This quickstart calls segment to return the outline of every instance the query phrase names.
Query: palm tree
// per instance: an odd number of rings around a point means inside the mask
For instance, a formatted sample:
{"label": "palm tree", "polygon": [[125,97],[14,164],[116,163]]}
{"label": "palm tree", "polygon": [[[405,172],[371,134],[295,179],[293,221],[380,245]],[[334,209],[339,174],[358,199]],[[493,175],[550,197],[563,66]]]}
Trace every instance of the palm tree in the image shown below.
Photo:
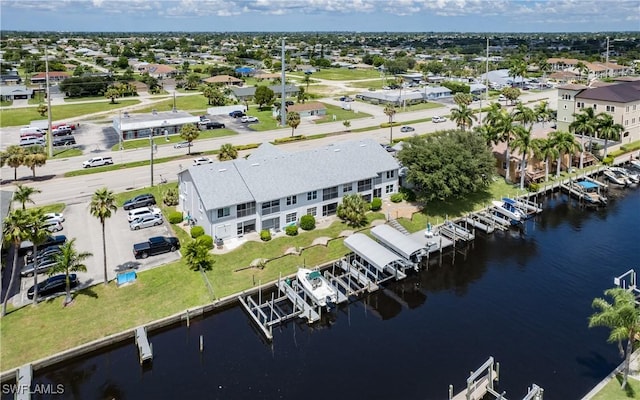
{"label": "palm tree", "polygon": [[366,214],[368,203],[358,194],[354,194],[350,195],[345,195],[342,200],[342,203],[337,206],[337,216],[345,221],[349,226],[358,227],[365,225],[367,221]]}
{"label": "palm tree", "polygon": [[[572,154],[580,148],[576,140],[574,135],[570,133],[562,131],[555,131],[551,136],[551,138],[553,145],[557,150],[559,154],[557,161],[557,167],[556,176],[560,176],[562,160],[563,160],[565,154],[574,155]],[[567,170],[568,170],[571,164],[570,160]]]}
{"label": "palm tree", "polygon": [[[583,169],[584,147],[583,139],[585,134],[592,138],[596,131],[596,124],[597,120],[593,108],[589,107],[584,109],[579,113],[573,113],[574,121],[569,126],[569,131],[575,133],[580,134],[581,139],[580,142],[581,147],[580,160],[580,169]],[[591,150],[591,138],[589,142],[589,149]]]}
{"label": "palm tree", "polygon": [[532,141],[531,130],[527,129],[522,126],[516,126],[514,130],[514,139],[511,146],[521,152],[520,179],[520,189],[524,189],[525,175],[526,162],[532,150],[531,141]]}
{"label": "palm tree", "polygon": [[75,238],[74,238],[60,246],[60,252],[54,255],[55,265],[49,272],[49,276],[59,273],[64,273],[66,277],[65,279],[66,285],[66,295],[64,303],[65,306],[71,302],[70,285],[70,273],[75,272],[86,272],[88,267],[82,262],[92,255],[90,252],[78,252],[75,248]]}
{"label": "palm tree", "polygon": [[474,132],[484,138],[488,148],[491,148],[495,144],[499,142],[496,129],[493,125],[486,124],[474,127]]}
{"label": "palm tree", "polygon": [[514,131],[515,127],[514,123],[513,116],[505,110],[501,110],[500,114],[496,118],[495,126],[497,135],[499,141],[506,143],[505,156],[506,169],[505,174],[505,178],[508,183],[510,179],[510,142],[514,135]]}
{"label": "palm tree", "polygon": [[194,124],[184,124],[180,130],[180,137],[188,142],[188,155],[190,155],[191,145],[194,140],[198,138],[200,131]]}
{"label": "palm tree", "polygon": [[41,167],[45,165],[47,159],[47,155],[43,146],[37,145],[33,146],[30,146],[26,149],[26,153],[24,157],[23,164],[32,170],[32,176],[35,177],[35,171],[36,167]]}
{"label": "palm tree", "polygon": [[90,205],[90,211],[91,215],[99,219],[102,227],[103,260],[104,284],[108,284],[107,267],[106,241],[105,234],[105,220],[111,217],[112,213],[117,211],[114,194],[105,187],[97,190],[92,197]]}
{"label": "palm tree", "polygon": [[33,276],[34,280],[34,289],[33,306],[37,305],[38,301],[38,273],[37,269],[39,261],[37,257],[38,251],[38,246],[44,243],[49,235],[49,231],[45,228],[45,221],[44,212],[40,209],[31,209],[28,213],[28,226],[26,230],[27,235],[27,239],[33,243],[33,256],[34,272]]}
{"label": "palm tree", "polygon": [[5,152],[2,153],[2,165],[6,165],[5,164],[14,169],[14,181],[17,180],[17,168],[24,164],[25,150],[24,148],[16,145],[12,145],[7,148]]}
{"label": "palm tree", "polygon": [[605,139],[604,150],[604,159],[607,155],[608,140],[619,140],[621,134],[624,130],[624,127],[620,124],[614,122],[613,117],[609,114],[605,113],[601,113],[597,115],[596,124],[596,130],[600,139]]}
{"label": "palm tree", "polygon": [[396,110],[394,106],[392,105],[386,105],[384,109],[384,114],[388,116],[389,120],[390,132],[390,141],[389,139],[390,144],[393,144],[393,137],[392,133],[393,125],[393,120],[395,113],[396,115]]}
{"label": "palm tree", "polygon": [[238,151],[237,150],[232,144],[228,143],[222,145],[218,154],[218,159],[221,161],[225,161],[230,160],[237,159],[238,155]]}
{"label": "palm tree", "polygon": [[13,244],[13,266],[10,281],[3,301],[2,310],[2,316],[6,315],[6,306],[11,293],[11,289],[13,288],[16,276],[18,275],[18,254],[22,241],[26,240],[27,237],[28,215],[25,210],[18,209],[10,212],[5,218],[3,222],[3,236],[4,240]]}
{"label": "palm tree", "polygon": [[[608,339],[608,343],[617,343],[620,351],[621,356],[625,358],[624,367],[624,375],[621,387],[623,391],[627,384],[630,367],[631,355],[633,351],[633,344],[637,335],[640,331],[640,309],[636,306],[634,295],[626,290],[621,288],[612,288],[605,291],[605,295],[612,298],[614,302],[610,303],[602,298],[597,298],[593,300],[592,307],[599,310],[589,318],[589,327],[607,327],[611,329]],[[623,341],[626,341],[626,352],[622,346]]]}
{"label": "palm tree", "polygon": [[465,131],[467,127],[471,127],[474,120],[477,120],[477,118],[474,114],[472,109],[469,108],[465,105],[461,105],[457,108],[451,109],[451,116],[452,120],[456,122],[456,125],[464,131]]}
{"label": "palm tree", "polygon": [[291,135],[293,138],[295,129],[300,125],[301,121],[300,115],[298,112],[292,111],[287,114],[286,118],[287,124],[288,125],[292,128],[292,133]]}
{"label": "palm tree", "polygon": [[496,124],[500,117],[502,107],[500,103],[496,102],[492,102],[488,108],[486,113],[485,122],[487,124]]}
{"label": "palm tree", "polygon": [[530,108],[526,106],[521,102],[519,102],[513,111],[513,120],[518,122],[525,126],[529,125],[530,130],[537,119],[536,113]]}
{"label": "palm tree", "polygon": [[582,81],[582,77],[585,72],[587,73],[586,77],[586,81],[588,84],[588,78],[589,80],[588,73],[588,69],[585,63],[581,61],[577,62],[577,63],[574,68],[579,71],[579,81]]}
{"label": "palm tree", "polygon": [[33,187],[18,184],[14,193],[13,197],[13,201],[21,203],[22,207],[22,210],[25,210],[25,204],[29,203],[36,204],[30,197],[35,194],[41,193],[41,190]]}
{"label": "palm tree", "polygon": [[542,125],[544,128],[544,124],[554,119],[554,112],[550,109],[547,101],[542,101],[534,107],[534,113],[536,117],[536,122],[542,122]]}
{"label": "palm tree", "polygon": [[473,97],[472,95],[468,93],[463,93],[462,92],[455,94],[453,97],[455,104],[459,106],[463,105],[468,106],[473,102]]}
{"label": "palm tree", "polygon": [[549,171],[549,165],[551,160],[558,159],[559,153],[555,147],[553,141],[547,138],[534,138],[531,145],[535,156],[544,161],[545,167],[545,182],[548,181]]}
{"label": "palm tree", "polygon": [[302,81],[306,86],[305,91],[306,92],[308,93],[308,90],[311,79],[310,76],[311,75],[305,74]]}
{"label": "palm tree", "polygon": [[214,261],[212,256],[206,243],[198,240],[192,240],[185,245],[182,250],[187,264],[191,269],[196,271],[201,270],[210,270],[215,261]]}

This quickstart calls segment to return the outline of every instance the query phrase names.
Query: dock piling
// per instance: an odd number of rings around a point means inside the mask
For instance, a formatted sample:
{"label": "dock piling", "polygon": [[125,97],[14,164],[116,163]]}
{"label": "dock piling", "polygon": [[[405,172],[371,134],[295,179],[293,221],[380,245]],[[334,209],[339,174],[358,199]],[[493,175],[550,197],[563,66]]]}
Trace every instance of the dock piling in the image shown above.
{"label": "dock piling", "polygon": [[202,354],[204,346],[203,343],[203,335],[200,335],[200,351]]}

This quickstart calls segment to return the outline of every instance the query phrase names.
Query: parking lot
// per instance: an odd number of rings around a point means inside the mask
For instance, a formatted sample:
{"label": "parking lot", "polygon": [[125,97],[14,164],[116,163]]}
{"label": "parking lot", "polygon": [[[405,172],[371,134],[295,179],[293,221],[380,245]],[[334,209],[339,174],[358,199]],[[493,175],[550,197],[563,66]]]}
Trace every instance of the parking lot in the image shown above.
{"label": "parking lot", "polygon": [[[115,279],[118,272],[126,268],[127,263],[135,262],[137,271],[147,270],[179,259],[181,255],[179,251],[161,254],[144,259],[135,260],[132,249],[134,243],[144,242],[151,236],[171,236],[166,219],[163,225],[146,228],[135,231],[130,230],[127,218],[128,211],[119,208],[105,224],[105,229],[107,253],[107,272],[109,281]],[[90,215],[88,202],[74,204],[68,204],[64,211],[65,220],[62,231],[54,234],[67,236],[68,240],[75,238],[76,250],[80,252],[89,252],[93,255],[86,260],[87,272],[77,274],[80,281],[80,286],[88,286],[104,281],[101,225],[98,219]],[[33,284],[33,277],[21,278],[19,296],[14,298],[14,304],[19,305],[31,302],[27,297],[27,291]],[[41,273],[38,277],[38,283],[49,277]]]}

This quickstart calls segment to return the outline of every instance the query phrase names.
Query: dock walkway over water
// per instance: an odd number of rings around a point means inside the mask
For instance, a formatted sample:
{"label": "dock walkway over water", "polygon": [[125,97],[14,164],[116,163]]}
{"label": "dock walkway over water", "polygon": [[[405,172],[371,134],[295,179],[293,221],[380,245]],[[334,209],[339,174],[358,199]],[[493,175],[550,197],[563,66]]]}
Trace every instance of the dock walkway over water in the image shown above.
{"label": "dock walkway over water", "polygon": [[139,360],[141,365],[147,361],[151,361],[153,357],[151,344],[149,342],[147,336],[146,327],[139,327],[135,329],[135,342],[138,348],[139,352]]}

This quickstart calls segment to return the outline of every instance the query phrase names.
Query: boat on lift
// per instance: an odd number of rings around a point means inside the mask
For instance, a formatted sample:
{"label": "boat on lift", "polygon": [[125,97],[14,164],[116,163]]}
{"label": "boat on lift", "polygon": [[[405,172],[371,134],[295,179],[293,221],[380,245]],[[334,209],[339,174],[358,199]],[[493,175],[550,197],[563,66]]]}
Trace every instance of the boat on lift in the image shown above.
{"label": "boat on lift", "polygon": [[640,174],[638,171],[629,169],[628,168],[618,167],[610,167],[609,169],[613,171],[618,173],[623,176],[628,180],[630,184],[636,184],[640,182]]}
{"label": "boat on lift", "polygon": [[517,223],[522,221],[526,219],[526,215],[522,211],[515,207],[513,203],[503,200],[501,201],[492,201],[493,209],[497,212],[509,218],[513,222]]}
{"label": "boat on lift", "polygon": [[319,271],[303,268],[299,268],[296,277],[305,292],[310,295],[316,304],[322,307],[329,307],[337,302],[338,297],[336,289],[325,279]]}
{"label": "boat on lift", "polygon": [[626,187],[631,183],[629,179],[617,168],[609,167],[603,173],[607,180],[612,183],[622,186]]}
{"label": "boat on lift", "polygon": [[640,160],[631,160],[629,164],[629,167],[633,169],[640,170]]}
{"label": "boat on lift", "polygon": [[585,180],[583,181],[571,182],[569,187],[574,191],[576,196],[580,199],[591,205],[596,206],[605,206],[607,203],[607,198],[600,193],[599,187],[596,183],[589,181]]}

